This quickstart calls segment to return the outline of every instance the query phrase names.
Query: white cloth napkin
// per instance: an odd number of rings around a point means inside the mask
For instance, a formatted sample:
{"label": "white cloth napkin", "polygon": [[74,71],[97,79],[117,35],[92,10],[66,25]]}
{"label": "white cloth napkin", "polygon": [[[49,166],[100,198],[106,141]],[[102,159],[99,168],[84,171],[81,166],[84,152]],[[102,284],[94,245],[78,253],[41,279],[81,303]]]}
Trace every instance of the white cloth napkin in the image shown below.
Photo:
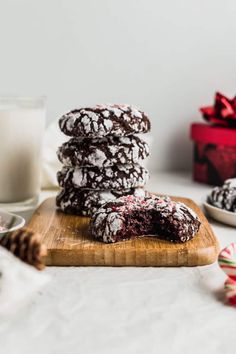
{"label": "white cloth napkin", "polygon": [[0,323],[3,318],[8,318],[19,310],[25,305],[30,302],[37,291],[41,289],[49,280],[49,276],[37,270],[33,267],[26,264],[17,258],[11,253],[2,247],[0,247]]}

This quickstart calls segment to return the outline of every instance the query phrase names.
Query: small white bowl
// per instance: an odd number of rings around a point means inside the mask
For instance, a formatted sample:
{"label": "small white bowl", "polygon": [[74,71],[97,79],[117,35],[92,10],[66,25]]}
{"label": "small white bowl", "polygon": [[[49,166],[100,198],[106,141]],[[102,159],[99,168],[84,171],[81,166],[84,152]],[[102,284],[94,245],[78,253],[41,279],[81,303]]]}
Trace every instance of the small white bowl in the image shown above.
{"label": "small white bowl", "polygon": [[25,219],[18,215],[3,211],[4,210],[0,210],[0,226],[2,226],[5,228],[2,230],[0,230],[0,234],[5,234],[5,233],[14,231],[24,226],[25,224]]}
{"label": "small white bowl", "polygon": [[224,210],[216,207],[206,202],[203,203],[203,204],[208,214],[214,219],[222,223],[232,226],[236,227],[236,213]]}

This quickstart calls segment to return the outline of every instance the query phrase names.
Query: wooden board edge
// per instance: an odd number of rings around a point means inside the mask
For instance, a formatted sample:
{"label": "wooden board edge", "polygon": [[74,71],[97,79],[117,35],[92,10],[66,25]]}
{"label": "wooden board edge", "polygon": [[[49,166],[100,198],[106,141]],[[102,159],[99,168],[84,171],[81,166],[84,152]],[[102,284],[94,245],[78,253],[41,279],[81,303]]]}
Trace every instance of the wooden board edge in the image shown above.
{"label": "wooden board edge", "polygon": [[[104,251],[102,250],[91,256],[91,261],[86,260],[86,263],[83,259],[83,254],[81,257],[79,250],[68,250],[66,258],[62,250],[52,249],[48,249],[48,254],[46,258],[46,266],[104,266],[119,267],[123,266],[156,267],[177,267],[175,264],[167,263],[164,265],[159,263],[155,258],[147,256],[143,257],[142,250],[134,250],[134,255],[129,255],[130,259],[125,255],[119,258],[122,260],[119,263],[110,257],[107,259]],[[174,196],[173,199],[181,199],[197,205],[202,223],[205,221],[208,227],[208,232],[210,232],[211,236],[215,241],[215,245],[214,245],[198,250],[198,266],[208,265],[214,263],[217,259],[220,250],[219,243],[206,217],[201,209],[191,198],[179,197]],[[178,256],[178,266],[196,266],[196,261],[190,262],[185,252],[181,252]],[[54,201],[55,197],[51,197],[44,200],[38,208],[34,212],[28,224],[29,228],[31,224],[33,224],[34,220],[43,208],[45,204],[49,203],[49,199]],[[188,253],[194,252],[194,250],[189,249]],[[145,258],[145,262],[141,261]],[[60,259],[63,258],[63,261]]]}
{"label": "wooden board edge", "polygon": [[[95,266],[118,267],[128,266],[132,267],[136,266],[141,267],[177,267],[175,263],[175,259],[170,257],[171,263],[166,260],[163,266],[163,259],[158,261],[155,251],[137,250],[130,250],[127,255],[127,250],[123,251],[124,250],[116,251],[112,256],[109,251],[109,257],[103,249],[92,253],[85,259],[83,253],[77,250],[71,250],[64,253],[63,250],[54,249],[50,249],[45,261],[47,266]],[[189,257],[195,250],[188,250],[185,252],[175,252],[175,254],[178,259],[178,266],[190,267],[195,266],[199,266],[210,265],[216,261],[219,253],[219,245],[217,242],[216,245],[206,248],[198,250],[198,256]]]}

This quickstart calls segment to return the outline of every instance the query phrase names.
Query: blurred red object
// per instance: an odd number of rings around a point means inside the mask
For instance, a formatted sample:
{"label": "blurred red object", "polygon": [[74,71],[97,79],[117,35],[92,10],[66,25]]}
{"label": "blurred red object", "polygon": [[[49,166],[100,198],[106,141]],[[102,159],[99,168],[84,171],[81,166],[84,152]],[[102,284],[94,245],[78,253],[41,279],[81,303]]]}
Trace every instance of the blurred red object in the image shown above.
{"label": "blurred red object", "polygon": [[191,137],[194,142],[194,151],[193,174],[194,180],[204,183],[214,185],[222,185],[226,179],[236,177],[236,129],[231,129],[226,127],[214,126],[201,123],[193,123],[191,126]]}

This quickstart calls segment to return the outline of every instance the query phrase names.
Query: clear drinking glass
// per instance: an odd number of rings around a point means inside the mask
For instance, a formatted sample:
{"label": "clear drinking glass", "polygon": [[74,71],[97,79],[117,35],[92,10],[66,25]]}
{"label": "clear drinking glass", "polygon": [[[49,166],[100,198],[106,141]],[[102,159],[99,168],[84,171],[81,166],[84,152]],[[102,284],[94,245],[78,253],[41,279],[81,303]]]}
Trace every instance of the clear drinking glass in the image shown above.
{"label": "clear drinking glass", "polygon": [[29,209],[37,203],[40,190],[41,165],[42,151],[42,143],[45,126],[45,118],[46,114],[45,101],[45,97],[17,97],[0,97],[0,208],[12,211],[21,211]]}

